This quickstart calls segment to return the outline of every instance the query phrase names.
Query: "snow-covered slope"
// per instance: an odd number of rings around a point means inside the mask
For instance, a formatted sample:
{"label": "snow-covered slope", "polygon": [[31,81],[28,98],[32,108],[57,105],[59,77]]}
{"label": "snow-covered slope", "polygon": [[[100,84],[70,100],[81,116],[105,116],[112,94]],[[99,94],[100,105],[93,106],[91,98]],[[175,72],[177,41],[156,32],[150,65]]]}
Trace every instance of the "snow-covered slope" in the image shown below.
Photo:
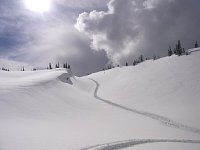
{"label": "snow-covered slope", "polygon": [[[200,117],[199,112],[200,70],[198,66],[200,62],[200,52],[195,52],[190,55],[181,57],[173,56],[164,58],[154,61],[150,60],[136,66],[117,68],[103,72],[96,73],[89,76],[81,77],[76,77],[68,70],[63,69],[36,71],[14,72],[8,72],[0,71],[0,150],[58,150],[99,149],[115,149],[119,148],[138,149],[147,149],[178,150],[187,149],[200,150]],[[137,144],[139,146],[130,147]]]}
{"label": "snow-covered slope", "polygon": [[131,66],[129,67],[116,68],[112,70],[91,75],[90,77],[94,79],[100,83],[99,96],[117,103],[134,108],[154,112],[157,114],[162,114],[169,117],[182,122],[189,125],[193,125],[196,127],[200,127],[200,115],[199,111],[200,105],[200,66],[199,68],[200,60],[200,52],[195,52],[190,55],[186,56],[175,56],[167,57],[157,60],[158,61],[149,60],[134,67]]}
{"label": "snow-covered slope", "polygon": [[188,48],[187,53],[190,54],[194,52],[200,51],[200,47],[196,48],[189,49]]}
{"label": "snow-covered slope", "polygon": [[[146,61],[134,67],[133,66],[118,68],[97,73],[91,75],[88,77],[95,80],[98,85],[98,97],[103,98],[103,102],[125,110],[131,111],[132,112],[155,120],[161,117],[160,120],[162,124],[162,117],[166,117],[163,121],[169,126],[183,130],[199,133],[200,121],[200,115],[199,111],[200,105],[200,70],[199,66],[200,62],[200,57],[199,48],[189,50],[191,51],[191,55],[179,57],[174,55],[170,57],[166,57],[155,61],[151,60]],[[178,126],[170,124],[174,121],[178,122]],[[168,123],[167,119],[171,119]],[[152,116],[153,115],[160,115],[158,116]],[[166,118],[166,122],[164,121]]]}

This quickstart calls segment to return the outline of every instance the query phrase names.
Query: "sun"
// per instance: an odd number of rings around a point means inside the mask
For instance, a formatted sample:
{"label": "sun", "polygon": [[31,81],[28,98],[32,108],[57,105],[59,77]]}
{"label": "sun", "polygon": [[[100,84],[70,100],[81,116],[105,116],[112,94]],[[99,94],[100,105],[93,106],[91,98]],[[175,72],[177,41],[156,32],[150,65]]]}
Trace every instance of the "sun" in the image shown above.
{"label": "sun", "polygon": [[28,9],[32,11],[41,13],[46,12],[48,12],[50,9],[51,4],[51,0],[24,0],[24,2],[27,8]]}

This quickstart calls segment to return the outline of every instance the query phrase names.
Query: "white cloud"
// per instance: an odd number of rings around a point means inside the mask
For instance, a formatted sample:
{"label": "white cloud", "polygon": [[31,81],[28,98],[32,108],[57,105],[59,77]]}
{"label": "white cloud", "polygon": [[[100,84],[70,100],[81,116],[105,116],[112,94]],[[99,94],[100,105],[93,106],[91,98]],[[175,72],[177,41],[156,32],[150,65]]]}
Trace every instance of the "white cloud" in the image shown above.
{"label": "white cloud", "polygon": [[139,32],[138,28],[135,24],[134,20],[131,20],[132,16],[137,11],[136,8],[134,1],[130,0],[123,1],[121,0],[113,0],[109,2],[108,6],[109,10],[107,12],[101,11],[100,12],[96,11],[95,10],[89,13],[83,12],[85,13],[80,14],[77,20],[77,22],[75,26],[80,32],[83,32],[92,40],[91,47],[96,50],[105,50],[110,59],[111,59],[115,62],[118,62],[119,58],[127,55],[137,41],[137,37],[139,36]]}
{"label": "white cloud", "polygon": [[91,40],[91,47],[96,50],[105,50],[110,59],[116,63],[123,63],[128,60],[133,61],[133,59],[141,54],[151,57],[154,55],[166,55],[169,45],[173,44],[172,47],[174,46],[176,42],[180,39],[183,43],[186,48],[191,47],[190,43],[194,42],[195,39],[199,39],[200,35],[197,30],[200,24],[197,20],[200,19],[198,14],[199,10],[199,2],[194,0],[189,1],[187,0],[147,0],[143,1],[143,7],[137,3],[139,1],[131,0],[110,0],[108,7],[108,11],[98,11],[94,10],[89,13],[84,12],[77,17],[77,22],[75,26],[79,31],[87,35]]}
{"label": "white cloud", "polygon": [[86,9],[97,8],[101,8],[105,7],[105,6],[108,2],[110,0],[53,0],[58,4],[63,5],[63,7],[66,7],[74,9]]}

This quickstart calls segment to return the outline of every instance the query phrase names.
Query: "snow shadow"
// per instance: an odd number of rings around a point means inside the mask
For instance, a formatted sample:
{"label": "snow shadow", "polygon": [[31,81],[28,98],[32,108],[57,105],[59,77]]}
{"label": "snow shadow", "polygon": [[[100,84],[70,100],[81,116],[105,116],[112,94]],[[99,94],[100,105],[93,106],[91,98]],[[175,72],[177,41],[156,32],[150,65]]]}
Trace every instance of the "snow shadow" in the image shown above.
{"label": "snow shadow", "polygon": [[71,74],[67,73],[64,73],[57,78],[62,82],[67,83],[73,85],[73,82],[71,80],[71,76],[72,78]]}

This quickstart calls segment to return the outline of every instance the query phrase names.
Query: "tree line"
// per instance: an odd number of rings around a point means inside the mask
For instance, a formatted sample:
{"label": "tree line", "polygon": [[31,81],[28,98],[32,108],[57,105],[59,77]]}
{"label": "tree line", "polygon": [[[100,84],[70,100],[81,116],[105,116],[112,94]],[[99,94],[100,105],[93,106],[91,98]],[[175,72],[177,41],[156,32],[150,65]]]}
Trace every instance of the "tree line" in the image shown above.
{"label": "tree line", "polygon": [[10,71],[9,68],[6,68],[2,67],[1,70],[6,71],[10,72],[8,71]]}
{"label": "tree line", "polygon": [[[59,61],[56,65],[55,63],[55,67],[53,67],[52,68],[52,63],[50,62],[46,69],[49,70],[53,69],[56,68],[54,69],[61,68],[63,68],[71,70],[71,68],[70,64],[66,63],[64,63],[62,67],[60,67]],[[1,70],[6,71],[10,71],[9,68],[2,67]],[[23,66],[20,71],[25,71],[25,67]],[[34,68],[33,67],[32,71],[36,71],[38,69]]]}
{"label": "tree line", "polygon": [[[174,49],[172,50],[171,46],[169,46],[169,48],[167,52],[168,52],[168,56],[170,56],[174,54],[179,56],[184,55],[188,55],[187,50],[186,52],[185,48],[183,48],[180,40],[178,40],[177,44],[176,44]],[[134,66],[135,66],[140,63],[144,62],[144,61],[149,59],[147,58],[146,58],[141,54],[136,60],[135,58],[132,64]],[[120,67],[120,65],[115,66],[113,65],[109,65],[105,68],[102,69],[104,70],[111,69],[116,67]],[[194,45],[194,48],[198,48],[199,46],[197,40]],[[161,57],[154,55],[153,58],[153,60],[159,59]],[[125,62],[124,66],[128,66],[131,65],[127,62]]]}
{"label": "tree line", "polygon": [[[168,56],[170,56],[174,54],[179,56],[184,55],[188,55],[188,54],[185,50],[185,48],[183,48],[180,40],[178,40],[177,44],[175,46],[172,51],[172,49],[170,45],[169,48],[167,52],[168,52]],[[148,60],[148,58],[144,58],[143,54],[142,56],[141,54],[138,58],[139,59],[134,59],[133,63],[131,64],[134,66],[145,61],[146,60]],[[54,65],[56,66],[53,68],[65,68],[71,70],[71,66],[67,62],[62,65],[64,66],[60,67],[59,61],[58,63]],[[108,65],[105,69],[104,67],[103,70],[112,69],[110,68],[114,68],[116,67],[112,65]],[[46,69],[49,70],[53,69],[52,64],[51,62],[50,62]],[[198,48],[199,46],[197,40],[194,45],[194,48]],[[159,59],[161,57],[154,55],[153,58],[153,60]],[[2,67],[1,70],[6,71],[10,71],[9,68],[6,68]],[[22,67],[21,71],[25,71],[25,69],[26,68]],[[127,63],[126,61],[125,66],[129,66],[128,61]],[[38,69],[34,68],[33,67],[33,71],[35,71]],[[120,67],[120,65],[117,65],[117,67]]]}
{"label": "tree line", "polygon": [[[185,48],[182,47],[180,40],[178,40],[178,42],[173,50],[172,49],[170,45],[168,51],[168,56],[170,56],[174,54],[179,56],[184,55],[188,55],[188,52],[185,51]],[[194,45],[194,48],[198,48],[199,46],[197,40]]]}
{"label": "tree line", "polygon": [[[56,65],[55,63],[55,69],[59,68],[63,68],[71,70],[71,68],[70,64],[66,63],[63,64],[63,67],[60,67],[59,61]],[[49,70],[53,69],[51,62],[50,62],[48,66],[47,65],[47,70],[48,70],[51,69]]]}

